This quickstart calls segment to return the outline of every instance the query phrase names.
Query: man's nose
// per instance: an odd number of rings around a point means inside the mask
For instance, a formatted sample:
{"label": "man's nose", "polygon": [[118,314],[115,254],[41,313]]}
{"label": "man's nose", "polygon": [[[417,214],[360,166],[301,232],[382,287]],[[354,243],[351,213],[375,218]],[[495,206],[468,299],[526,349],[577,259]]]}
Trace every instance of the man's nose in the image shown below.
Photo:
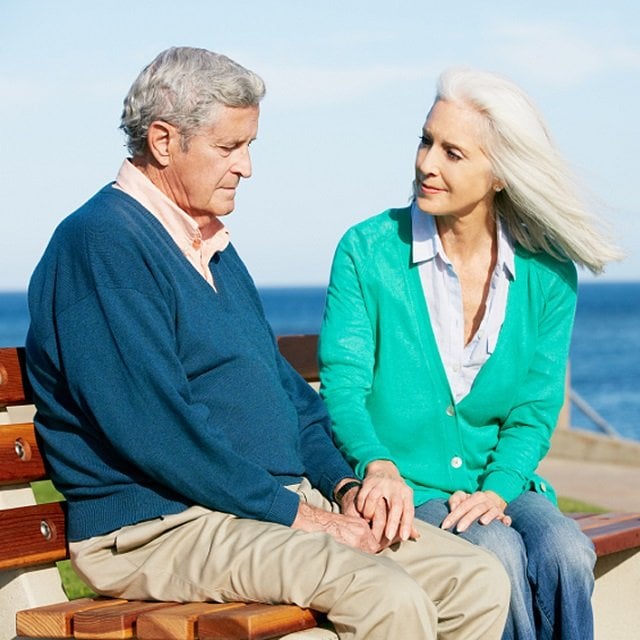
{"label": "man's nose", "polygon": [[238,153],[233,165],[232,170],[244,178],[250,177],[252,173],[252,166],[249,147],[245,147],[238,150]]}

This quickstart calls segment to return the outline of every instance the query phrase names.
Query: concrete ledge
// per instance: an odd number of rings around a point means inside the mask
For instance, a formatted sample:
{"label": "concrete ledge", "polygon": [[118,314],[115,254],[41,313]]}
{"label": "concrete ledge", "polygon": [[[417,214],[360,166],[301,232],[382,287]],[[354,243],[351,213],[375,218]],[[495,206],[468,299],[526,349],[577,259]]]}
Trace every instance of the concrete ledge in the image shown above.
{"label": "concrete ledge", "polygon": [[595,633],[595,640],[633,640],[638,638],[640,631],[640,608],[638,604],[638,593],[640,593],[640,550],[636,549],[621,552],[607,556],[598,559],[595,570],[596,582],[592,601],[594,611]]}
{"label": "concrete ledge", "polygon": [[618,465],[625,465],[640,468],[640,443],[632,440],[612,437],[574,428],[558,428],[553,434],[549,456],[558,458],[579,460],[583,462],[614,463]]}

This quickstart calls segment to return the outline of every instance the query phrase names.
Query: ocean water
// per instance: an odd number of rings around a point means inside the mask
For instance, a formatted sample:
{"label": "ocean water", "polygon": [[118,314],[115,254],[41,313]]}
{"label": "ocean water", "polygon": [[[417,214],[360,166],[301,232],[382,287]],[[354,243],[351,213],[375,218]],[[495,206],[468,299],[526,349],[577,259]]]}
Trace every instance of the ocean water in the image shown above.
{"label": "ocean water", "polygon": [[[603,420],[624,437],[640,441],[640,282],[624,283],[584,283],[580,285],[577,313],[570,354],[571,386]],[[267,316],[276,334],[317,333],[320,327],[326,291],[323,287],[268,287],[260,290]],[[28,313],[25,294],[21,292],[0,293],[0,346],[24,345],[28,322]],[[601,431],[593,420],[574,405],[571,412],[571,425],[595,431]]]}

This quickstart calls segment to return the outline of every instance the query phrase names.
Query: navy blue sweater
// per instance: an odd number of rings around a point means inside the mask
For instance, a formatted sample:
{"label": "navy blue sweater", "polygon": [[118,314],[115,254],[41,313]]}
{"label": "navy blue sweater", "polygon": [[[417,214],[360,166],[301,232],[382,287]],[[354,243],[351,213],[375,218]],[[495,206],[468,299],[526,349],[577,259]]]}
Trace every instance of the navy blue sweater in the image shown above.
{"label": "navy blue sweater", "polygon": [[253,282],[232,245],[214,257],[210,265],[217,292],[190,265],[158,220],[135,200],[109,185],[60,224],[34,273],[29,288],[31,323],[27,339],[27,362],[37,404],[36,427],[51,477],[68,502],[68,537],[76,541],[146,519],[177,512],[195,504],[245,517],[290,525],[297,512],[299,497],[283,487],[305,476],[328,497],[339,480],[353,474],[331,441],[329,420],[320,398],[280,355]]}

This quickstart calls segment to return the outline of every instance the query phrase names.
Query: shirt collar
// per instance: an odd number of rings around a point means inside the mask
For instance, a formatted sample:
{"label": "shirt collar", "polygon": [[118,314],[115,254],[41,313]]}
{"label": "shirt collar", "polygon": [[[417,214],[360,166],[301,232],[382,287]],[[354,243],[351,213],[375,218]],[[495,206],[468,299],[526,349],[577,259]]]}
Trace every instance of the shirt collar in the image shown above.
{"label": "shirt collar", "polygon": [[224,250],[229,243],[229,231],[220,221],[220,229],[211,237],[205,240],[195,220],[170,199],[127,159],[125,159],[118,173],[114,186],[118,188],[134,198],[147,209],[159,220],[182,251],[186,253],[203,245],[204,251],[212,256],[215,252]]}
{"label": "shirt collar", "polygon": [[412,230],[412,262],[415,263],[425,262],[433,259],[439,255],[445,262],[449,262],[441,243],[437,230],[433,216],[424,212],[418,208],[417,203],[414,201],[411,208]]}
{"label": "shirt collar", "polygon": [[[412,262],[415,264],[432,260],[438,256],[444,263],[450,264],[441,242],[433,216],[420,210],[415,200],[411,208],[412,230]],[[496,222],[497,230],[497,266],[501,266],[505,274],[511,279],[515,279],[515,254],[513,242],[504,226],[498,217]]]}

